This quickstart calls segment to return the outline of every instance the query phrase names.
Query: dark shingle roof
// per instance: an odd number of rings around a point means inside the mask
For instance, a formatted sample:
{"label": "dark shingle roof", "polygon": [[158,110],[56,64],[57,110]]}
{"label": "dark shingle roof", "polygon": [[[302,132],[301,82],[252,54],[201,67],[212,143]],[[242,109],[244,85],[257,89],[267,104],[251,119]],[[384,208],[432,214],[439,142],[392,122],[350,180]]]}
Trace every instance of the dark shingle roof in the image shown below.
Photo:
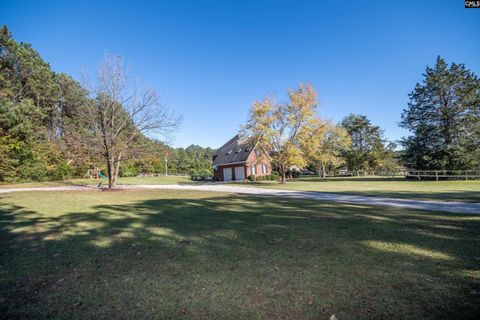
{"label": "dark shingle roof", "polygon": [[217,150],[214,155],[213,165],[220,165],[224,164],[242,162],[246,161],[251,151],[253,146],[246,137],[242,137],[237,134],[231,139]]}

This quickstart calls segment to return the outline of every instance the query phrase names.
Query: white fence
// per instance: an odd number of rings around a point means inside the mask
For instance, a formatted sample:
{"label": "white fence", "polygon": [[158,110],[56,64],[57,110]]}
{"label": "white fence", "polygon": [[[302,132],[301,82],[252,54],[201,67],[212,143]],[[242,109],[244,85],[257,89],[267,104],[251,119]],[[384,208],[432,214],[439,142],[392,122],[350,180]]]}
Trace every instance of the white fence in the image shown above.
{"label": "white fence", "polygon": [[136,176],[139,177],[160,177],[167,176],[176,177],[174,176],[181,177],[187,177],[190,175],[185,173],[167,174],[167,175],[163,173],[140,173]]}
{"label": "white fence", "polygon": [[334,175],[339,176],[367,176],[390,177],[394,178],[397,177],[403,177],[408,179],[425,180],[471,180],[480,179],[480,170],[422,170],[402,169],[404,170],[380,171],[368,170],[346,171],[340,171]]}

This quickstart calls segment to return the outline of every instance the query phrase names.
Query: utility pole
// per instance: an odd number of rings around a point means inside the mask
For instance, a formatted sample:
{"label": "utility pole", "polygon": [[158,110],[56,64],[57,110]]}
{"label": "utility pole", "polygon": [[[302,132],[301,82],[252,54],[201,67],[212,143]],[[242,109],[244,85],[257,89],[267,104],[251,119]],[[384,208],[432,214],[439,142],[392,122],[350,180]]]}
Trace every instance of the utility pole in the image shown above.
{"label": "utility pole", "polygon": [[168,165],[168,161],[166,155],[165,157],[165,176],[168,176],[168,168],[167,170]]}

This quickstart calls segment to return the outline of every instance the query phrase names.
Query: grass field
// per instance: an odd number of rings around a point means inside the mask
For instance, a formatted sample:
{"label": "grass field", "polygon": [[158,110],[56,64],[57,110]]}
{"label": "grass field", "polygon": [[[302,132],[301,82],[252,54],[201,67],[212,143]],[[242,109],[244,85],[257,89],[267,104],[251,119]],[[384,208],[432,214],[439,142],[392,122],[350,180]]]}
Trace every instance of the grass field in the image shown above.
{"label": "grass field", "polygon": [[397,198],[425,200],[454,201],[480,202],[480,180],[429,181],[416,181],[401,179],[366,177],[338,177],[322,179],[317,177],[307,177],[303,178],[289,180],[286,184],[280,184],[276,182],[263,181],[249,184],[249,186],[255,186],[268,188],[323,192],[353,194],[356,195],[377,196]]}
{"label": "grass field", "polygon": [[[323,192],[351,194],[355,195],[376,196],[408,199],[427,200],[450,201],[480,202],[480,180],[434,181],[414,181],[410,180],[373,177],[340,177],[321,179],[317,177],[306,177],[298,179],[290,179],[287,184],[281,184],[275,181],[250,182],[243,184],[238,182],[234,185],[254,186],[268,188]],[[118,184],[132,185],[137,184],[198,184],[210,182],[191,181],[188,177],[168,176],[158,177],[129,177],[119,178]],[[95,185],[101,182],[104,186],[109,183],[106,179],[74,179],[66,181],[30,183],[0,184],[0,188],[15,188],[45,186],[73,185]]]}
{"label": "grass field", "polygon": [[0,315],[4,318],[149,318],[217,319],[236,318],[263,319],[328,319],[333,313],[340,319],[475,319],[480,311],[480,216],[475,216],[329,203],[196,192],[162,191],[119,191],[113,192],[85,191],[81,192],[32,192],[0,195]]}
{"label": "grass field", "polygon": [[[141,184],[186,184],[199,183],[191,180],[189,177],[177,176],[160,176],[158,177],[120,177],[117,182],[120,185],[124,184],[128,185]],[[97,184],[101,181],[103,185],[108,185],[108,180],[104,178],[105,179],[73,179],[68,181],[69,183],[76,184]]]}
{"label": "grass field", "polygon": [[[87,184],[92,185],[96,185],[101,182],[103,186],[104,185],[108,185],[108,181],[105,177],[101,179],[71,179],[63,181],[32,182],[18,183],[4,183],[0,184],[0,189],[5,188],[21,188],[40,187],[51,186],[76,185],[83,185]],[[125,184],[127,185],[138,184],[184,184],[201,183],[193,181],[188,177],[174,176],[161,176],[157,177],[121,177],[117,180],[119,185]]]}
{"label": "grass field", "polygon": [[47,182],[34,182],[14,183],[0,183],[0,189],[11,188],[25,188],[38,187],[59,186],[65,185],[65,182],[59,181],[51,181]]}

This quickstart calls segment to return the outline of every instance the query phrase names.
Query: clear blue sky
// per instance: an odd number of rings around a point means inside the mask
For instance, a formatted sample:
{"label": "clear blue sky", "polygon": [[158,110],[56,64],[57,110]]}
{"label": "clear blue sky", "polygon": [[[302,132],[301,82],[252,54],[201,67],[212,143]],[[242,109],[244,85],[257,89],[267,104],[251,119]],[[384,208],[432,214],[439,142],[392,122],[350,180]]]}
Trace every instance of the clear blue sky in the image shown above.
{"label": "clear blue sky", "polygon": [[321,105],[320,115],[338,122],[349,113],[363,113],[384,129],[387,137],[395,141],[407,133],[396,125],[408,100],[408,94],[421,77],[427,64],[432,65],[439,54],[448,61],[462,62],[479,75],[480,71],[480,9],[464,9],[464,0],[370,1],[167,1],[13,1],[0,0],[0,23],[7,23],[17,41],[29,42],[57,72],[66,72],[78,78],[82,68],[94,69],[105,50],[123,55],[135,74],[157,89],[165,105],[185,116],[184,124],[173,141],[176,146],[195,144],[218,147],[231,137],[246,120],[251,102],[269,94],[283,101],[287,89],[301,82],[309,82],[317,89]]}

